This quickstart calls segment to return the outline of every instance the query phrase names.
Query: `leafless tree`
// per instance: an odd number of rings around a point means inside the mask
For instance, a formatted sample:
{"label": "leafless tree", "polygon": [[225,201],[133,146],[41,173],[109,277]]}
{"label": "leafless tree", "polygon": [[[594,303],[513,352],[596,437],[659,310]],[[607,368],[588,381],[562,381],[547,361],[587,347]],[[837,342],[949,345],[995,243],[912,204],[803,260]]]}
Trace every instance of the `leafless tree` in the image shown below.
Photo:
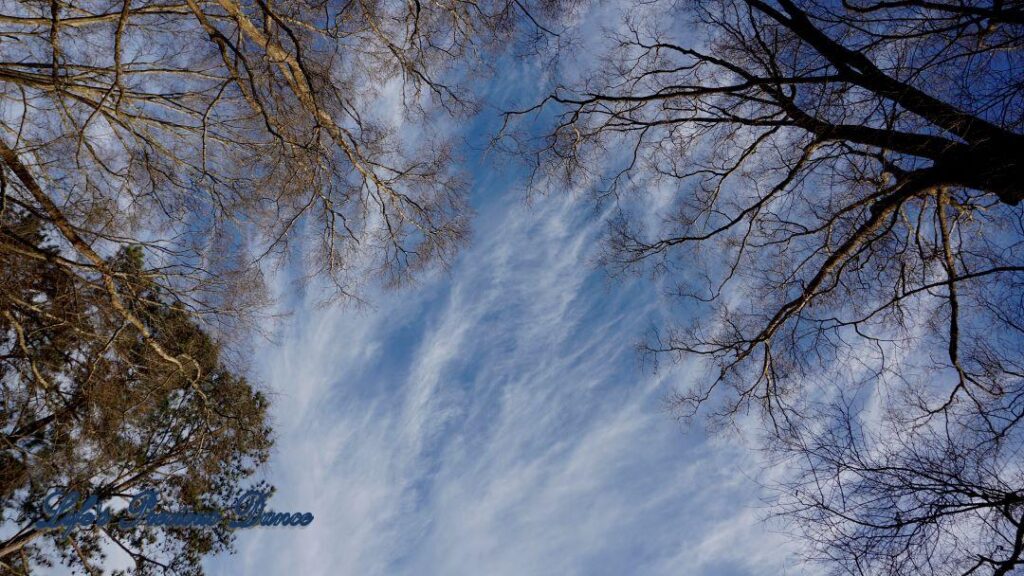
{"label": "leafless tree", "polygon": [[[552,175],[597,182],[598,194],[622,206],[611,230],[606,262],[613,270],[648,269],[669,278],[690,320],[662,330],[644,346],[653,354],[704,358],[707,372],[672,401],[684,417],[702,408],[721,423],[756,407],[781,453],[805,457],[796,517],[812,529],[814,547],[850,573],[1007,573],[1020,567],[1024,535],[1019,425],[1024,415],[1021,201],[1024,187],[1024,4],[999,1],[880,1],[712,0],[637,4],[612,40],[609,52],[581,82],[559,86],[540,104],[508,115],[508,133],[532,116],[556,115],[556,125],[536,147],[519,149]],[[873,409],[847,410],[838,398],[861,397],[869,390]],[[664,202],[670,207],[650,217],[644,208]]]}
{"label": "leafless tree", "polygon": [[198,286],[209,292],[239,284],[215,275],[251,273],[253,260],[284,249],[298,227],[318,222],[323,233],[311,272],[326,271],[342,292],[349,291],[353,271],[378,270],[397,282],[408,271],[448,254],[465,233],[464,186],[444,141],[410,145],[395,133],[394,110],[374,108],[393,89],[399,111],[427,113],[431,103],[454,109],[462,103],[455,89],[438,79],[445,66],[474,47],[474,28],[501,25],[509,7],[458,4],[394,5],[377,2],[328,3],[146,2],[10,3],[0,17],[4,42],[0,46],[7,200],[55,223],[82,260],[97,265],[91,253],[132,240],[162,257],[161,276],[186,295]]}
{"label": "leafless tree", "polygon": [[222,504],[267,456],[266,399],[224,364],[220,341],[264,303],[263,270],[296,263],[301,275],[325,278],[340,298],[359,298],[360,280],[374,276],[390,286],[426,266],[445,262],[467,235],[466,185],[440,118],[474,110],[450,69],[484,70],[484,52],[507,41],[517,21],[556,4],[501,0],[419,2],[266,0],[61,0],[0,3],[0,435],[0,507],[5,529],[0,545],[0,574],[23,574],[54,560],[39,543],[49,542],[59,561],[91,574],[104,570],[100,542],[120,546],[135,562],[134,573],[201,573],[200,556],[220,550],[231,541],[223,530],[204,534],[150,533],[47,535],[32,529],[41,495],[56,485],[109,497],[155,483],[165,496],[186,507]]}
{"label": "leafless tree", "polygon": [[[928,426],[909,426],[897,416],[864,416],[856,401],[845,399],[823,406],[813,428],[777,439],[771,449],[777,464],[797,473],[788,475],[780,488],[781,514],[795,520],[796,527],[809,544],[807,555],[813,560],[823,561],[833,574],[926,574],[945,575],[984,574],[1007,575],[1018,569],[1024,556],[1023,474],[1021,464],[1024,441],[1018,429],[1012,436],[994,440],[986,422],[972,409],[951,410],[936,416]],[[1019,413],[1020,397],[1015,398],[1016,406],[988,407],[993,411]]]}

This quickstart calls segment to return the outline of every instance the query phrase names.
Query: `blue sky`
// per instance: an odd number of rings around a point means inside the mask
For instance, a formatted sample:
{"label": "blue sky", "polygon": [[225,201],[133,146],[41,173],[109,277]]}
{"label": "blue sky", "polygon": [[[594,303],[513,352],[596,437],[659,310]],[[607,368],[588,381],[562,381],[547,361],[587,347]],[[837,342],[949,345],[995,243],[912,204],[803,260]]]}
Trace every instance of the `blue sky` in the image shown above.
{"label": "blue sky", "polygon": [[271,341],[258,344],[256,373],[273,394],[277,447],[265,476],[279,488],[271,504],[277,510],[313,511],[317,519],[306,529],[258,529],[238,532],[237,553],[208,562],[211,574],[454,575],[801,574],[783,535],[761,520],[765,516],[756,455],[731,438],[709,439],[701,430],[682,427],[663,409],[666,396],[689,377],[688,365],[663,366],[657,373],[642,370],[633,347],[661,317],[684,313],[651,282],[641,278],[610,280],[594,264],[606,215],[584,199],[586,190],[564,190],[525,201],[522,172],[504,167],[502,157],[480,153],[498,120],[493,110],[515,100],[527,101],[543,89],[529,65],[507,66],[481,90],[489,104],[462,135],[456,121],[446,128],[468,139],[464,151],[473,174],[474,238],[447,272],[430,272],[415,285],[396,291],[369,291],[369,308],[321,308],[315,286],[299,292],[284,274],[274,288],[290,316]]}

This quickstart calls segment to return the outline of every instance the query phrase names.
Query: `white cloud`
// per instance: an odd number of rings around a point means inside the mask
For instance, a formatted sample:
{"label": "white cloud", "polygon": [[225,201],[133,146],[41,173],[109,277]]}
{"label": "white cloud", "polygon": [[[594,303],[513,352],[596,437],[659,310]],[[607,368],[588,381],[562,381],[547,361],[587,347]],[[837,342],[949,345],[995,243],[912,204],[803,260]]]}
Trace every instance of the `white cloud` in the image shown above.
{"label": "white cloud", "polygon": [[386,295],[371,312],[303,310],[281,346],[259,350],[264,377],[276,392],[276,424],[280,438],[270,477],[280,488],[272,506],[285,510],[312,510],[317,518],[309,528],[241,532],[238,556],[212,562],[212,573],[302,574],[583,574],[776,573],[787,555],[779,537],[763,529],[750,507],[757,504],[753,482],[745,477],[744,450],[706,444],[698,434],[683,432],[660,407],[663,396],[684,373],[641,374],[629,343],[639,336],[658,298],[638,284],[609,293],[587,265],[598,223],[585,217],[586,209],[566,197],[540,198],[534,206],[494,205],[482,213],[480,242],[462,257],[450,276],[434,277],[418,290]]}

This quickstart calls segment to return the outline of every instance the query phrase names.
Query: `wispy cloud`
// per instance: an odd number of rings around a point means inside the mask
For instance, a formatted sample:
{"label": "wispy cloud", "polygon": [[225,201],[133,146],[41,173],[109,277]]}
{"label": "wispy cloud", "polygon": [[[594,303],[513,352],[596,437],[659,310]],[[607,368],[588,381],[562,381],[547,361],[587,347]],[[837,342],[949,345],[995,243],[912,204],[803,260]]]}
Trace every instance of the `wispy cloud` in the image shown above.
{"label": "wispy cloud", "polygon": [[[277,344],[257,350],[259,374],[274,391],[278,449],[267,475],[280,488],[271,505],[280,510],[313,510],[317,519],[306,529],[265,529],[239,533],[237,557],[218,558],[209,565],[213,574],[356,575],[551,575],[766,574],[795,573],[785,540],[761,523],[756,461],[749,451],[680,427],[664,409],[664,397],[689,379],[685,364],[654,374],[641,372],[632,346],[667,310],[656,284],[628,281],[611,287],[593,265],[605,219],[572,192],[537,198],[527,207],[511,183],[492,173],[488,157],[476,157],[467,167],[477,173],[477,209],[474,243],[447,272],[426,279],[414,289],[374,295],[372,311],[315,308],[315,297],[293,303],[297,313]],[[511,64],[479,91],[495,106],[529,96],[542,72],[532,63]],[[573,31],[586,46],[575,52],[580,67],[596,64],[609,22],[621,22],[615,1],[591,13],[580,13]],[[672,190],[664,190],[645,208],[652,219],[661,217]],[[476,123],[467,130],[470,141],[485,140],[492,132]],[[282,277],[279,293],[291,290]]]}
{"label": "wispy cloud", "polygon": [[274,508],[314,511],[314,525],[302,530],[267,529],[239,534],[239,556],[214,560],[213,573],[316,574],[778,574],[788,557],[779,537],[765,530],[753,509],[758,503],[747,452],[724,445],[711,446],[697,434],[685,432],[663,411],[661,402],[671,386],[687,376],[683,368],[655,375],[639,372],[630,344],[640,336],[660,304],[657,295],[641,282],[610,290],[587,263],[597,241],[600,219],[567,197],[549,197],[525,208],[514,199],[494,200],[478,218],[478,242],[460,258],[450,274],[434,276],[417,289],[383,296],[371,312],[301,308],[282,343],[259,351],[263,377],[276,393],[277,454],[268,475],[280,487]]}

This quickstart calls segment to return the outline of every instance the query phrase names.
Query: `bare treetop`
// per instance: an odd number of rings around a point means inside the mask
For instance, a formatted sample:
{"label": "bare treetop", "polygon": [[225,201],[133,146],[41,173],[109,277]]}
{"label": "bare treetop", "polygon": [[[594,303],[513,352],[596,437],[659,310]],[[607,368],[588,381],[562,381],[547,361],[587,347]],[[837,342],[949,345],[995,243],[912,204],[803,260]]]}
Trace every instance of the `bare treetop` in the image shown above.
{"label": "bare treetop", "polygon": [[[644,347],[655,355],[704,358],[707,371],[672,400],[681,416],[709,410],[723,424],[753,408],[761,415],[801,489],[792,505],[820,553],[839,573],[1009,573],[1024,559],[1020,422],[1024,419],[1024,310],[1021,295],[1024,178],[1024,8],[1020,2],[712,0],[677,3],[638,3],[609,39],[610,51],[580,82],[557,86],[542,103],[507,115],[509,132],[542,109],[556,114],[555,126],[533,148],[519,148],[551,175],[596,181],[599,196],[623,201],[612,227],[605,262],[615,271],[644,268],[666,277],[672,292],[684,298],[686,319],[661,330]],[[645,205],[661,205],[668,196],[668,207],[651,215]]]}
{"label": "bare treetop", "polygon": [[[457,87],[443,81],[448,66],[486,48],[509,25],[513,3],[123,2],[4,3],[0,9],[0,108],[3,116],[6,200],[55,222],[64,219],[80,257],[72,259],[77,267],[89,260],[78,248],[92,247],[110,254],[110,246],[136,241],[167,266],[152,272],[181,294],[228,294],[257,279],[253,264],[267,255],[285,253],[291,239],[319,226],[319,242],[299,242],[310,273],[325,272],[341,293],[351,293],[361,272],[376,271],[391,283],[401,281],[411,270],[445,259],[466,233],[465,181],[452,163],[452,147],[441,130],[415,136],[416,125],[437,110],[457,112],[470,106]],[[53,206],[30,192],[35,188],[53,200]]]}
{"label": "bare treetop", "polygon": [[0,542],[0,574],[27,574],[55,564],[92,574],[105,573],[108,549],[123,550],[134,574],[203,574],[202,557],[230,549],[234,537],[223,524],[207,531],[107,527],[68,534],[39,528],[40,502],[49,490],[62,486],[103,499],[154,486],[172,507],[225,509],[268,457],[272,440],[268,398],[222,355],[225,333],[264,304],[263,273],[277,265],[298,264],[300,277],[319,276],[335,289],[328,296],[358,298],[361,280],[401,283],[426,266],[445,263],[468,233],[467,184],[453,157],[453,143],[439,117],[472,111],[473,103],[449,78],[452,64],[471,70],[481,67],[480,54],[508,35],[521,2],[337,2],[161,0],[0,2],[0,449],[0,513],[8,529]]}

